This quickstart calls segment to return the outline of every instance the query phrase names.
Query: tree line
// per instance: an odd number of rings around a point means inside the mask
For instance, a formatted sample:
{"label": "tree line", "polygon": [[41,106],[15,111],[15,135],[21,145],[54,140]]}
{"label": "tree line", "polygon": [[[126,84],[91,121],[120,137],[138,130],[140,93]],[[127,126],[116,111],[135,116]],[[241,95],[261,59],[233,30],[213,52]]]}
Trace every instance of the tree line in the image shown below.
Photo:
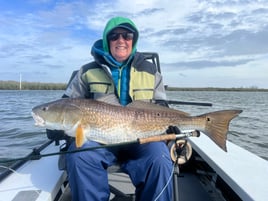
{"label": "tree line", "polygon": [[201,88],[195,87],[197,88],[193,87],[189,88],[185,87],[171,87],[165,86],[165,89],[168,91],[235,91],[252,92],[256,92],[254,91],[263,92],[268,92],[268,89],[261,88],[255,87],[257,86],[247,87],[238,87],[228,88],[210,87],[205,87]]}
{"label": "tree line", "polygon": [[0,90],[62,90],[66,89],[66,84],[62,83],[50,83],[32,82],[20,82],[22,83],[15,81],[0,81]]}
{"label": "tree line", "polygon": [[[17,81],[1,81],[0,79],[0,90],[49,90],[65,90],[67,85],[68,84],[62,83],[51,83],[31,82],[21,82],[21,89],[20,87],[20,83]],[[165,88],[168,91],[250,91],[259,91],[268,92],[268,89],[262,89],[255,86],[250,87],[246,88],[242,87],[234,88],[217,88],[211,87],[199,88],[175,87],[171,87],[166,85]]]}

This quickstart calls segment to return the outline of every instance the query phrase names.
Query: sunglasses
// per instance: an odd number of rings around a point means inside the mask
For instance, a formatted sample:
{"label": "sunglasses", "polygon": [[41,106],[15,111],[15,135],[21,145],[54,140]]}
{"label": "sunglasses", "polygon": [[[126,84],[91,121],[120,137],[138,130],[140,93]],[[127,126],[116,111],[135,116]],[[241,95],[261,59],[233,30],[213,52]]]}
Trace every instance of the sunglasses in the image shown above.
{"label": "sunglasses", "polygon": [[125,32],[121,33],[113,33],[109,34],[107,38],[108,38],[109,41],[115,41],[119,39],[120,35],[124,38],[123,39],[128,41],[133,39],[134,37],[134,33],[128,32]]}

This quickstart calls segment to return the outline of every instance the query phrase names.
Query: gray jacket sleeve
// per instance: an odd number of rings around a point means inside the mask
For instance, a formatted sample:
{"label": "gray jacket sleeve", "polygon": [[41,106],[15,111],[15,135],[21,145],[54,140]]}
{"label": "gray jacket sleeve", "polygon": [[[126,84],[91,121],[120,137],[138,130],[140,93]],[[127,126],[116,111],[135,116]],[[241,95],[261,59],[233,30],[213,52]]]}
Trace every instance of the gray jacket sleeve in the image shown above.
{"label": "gray jacket sleeve", "polygon": [[155,79],[155,87],[154,96],[154,100],[166,100],[166,94],[163,82],[163,78],[161,74],[158,72],[156,72]]}
{"label": "gray jacket sleeve", "polygon": [[83,69],[81,68],[76,74],[73,78],[68,85],[64,94],[69,97],[72,98],[84,98],[88,96],[88,92],[87,85],[85,84],[81,78],[82,78]]}

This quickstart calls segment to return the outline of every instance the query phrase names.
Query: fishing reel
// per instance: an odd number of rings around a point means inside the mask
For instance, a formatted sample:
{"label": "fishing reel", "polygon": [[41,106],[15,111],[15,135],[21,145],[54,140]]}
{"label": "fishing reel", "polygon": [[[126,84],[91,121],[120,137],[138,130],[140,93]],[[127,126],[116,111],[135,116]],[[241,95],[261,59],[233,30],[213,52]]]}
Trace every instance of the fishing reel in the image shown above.
{"label": "fishing reel", "polygon": [[190,143],[185,139],[178,139],[180,140],[170,141],[168,145],[168,146],[170,150],[170,153],[172,161],[176,164],[177,164],[181,165],[186,163],[191,158],[192,152],[192,147]]}

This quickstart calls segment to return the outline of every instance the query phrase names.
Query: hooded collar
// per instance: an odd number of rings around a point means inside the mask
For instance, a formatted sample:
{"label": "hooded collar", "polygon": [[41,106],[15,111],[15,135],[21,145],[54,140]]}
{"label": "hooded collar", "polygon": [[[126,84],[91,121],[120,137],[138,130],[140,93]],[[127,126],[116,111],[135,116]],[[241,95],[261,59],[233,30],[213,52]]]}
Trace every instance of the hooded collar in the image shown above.
{"label": "hooded collar", "polygon": [[103,49],[103,40],[101,39],[95,42],[91,49],[91,53],[94,58],[95,61],[100,64],[107,64],[112,67],[116,67],[118,68],[124,66],[126,66],[132,59],[135,52],[132,53],[126,62],[122,63],[115,60],[109,52],[105,52]]}

